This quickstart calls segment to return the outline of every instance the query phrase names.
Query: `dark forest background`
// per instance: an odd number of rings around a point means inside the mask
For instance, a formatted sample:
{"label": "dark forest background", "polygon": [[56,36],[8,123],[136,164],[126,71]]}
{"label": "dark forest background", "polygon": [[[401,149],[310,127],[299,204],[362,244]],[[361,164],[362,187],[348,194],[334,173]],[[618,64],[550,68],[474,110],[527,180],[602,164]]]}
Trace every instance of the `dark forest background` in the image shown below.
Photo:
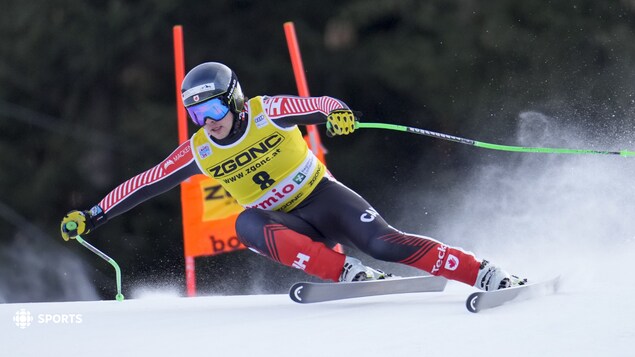
{"label": "dark forest background", "polygon": [[[114,275],[111,267],[75,242],[63,243],[58,231],[60,220],[69,209],[89,209],[121,182],[157,164],[177,146],[172,37],[172,27],[178,24],[184,27],[186,69],[205,61],[221,61],[235,70],[247,96],[297,93],[282,26],[287,21],[295,22],[311,94],[336,96],[364,114],[362,120],[404,124],[487,142],[515,144],[517,127],[529,112],[566,126],[608,137],[633,130],[635,63],[635,0],[590,1],[436,0],[273,1],[238,0],[194,1],[157,0],[152,1],[2,0],[0,16],[0,302],[74,300],[114,296]],[[462,180],[472,167],[488,160],[513,160],[520,154],[494,153],[454,143],[390,131],[366,130],[347,137],[325,139],[328,166],[335,176],[367,198],[389,222],[402,229],[433,236],[437,225],[461,222],[443,222],[435,213],[435,205],[445,192],[470,183]],[[184,268],[178,188],[139,206],[85,237],[117,260],[123,269],[125,290],[138,286],[165,287],[184,291]],[[285,291],[293,280],[305,278],[301,272],[279,267],[261,257],[246,251],[197,260],[200,292],[231,294]]]}

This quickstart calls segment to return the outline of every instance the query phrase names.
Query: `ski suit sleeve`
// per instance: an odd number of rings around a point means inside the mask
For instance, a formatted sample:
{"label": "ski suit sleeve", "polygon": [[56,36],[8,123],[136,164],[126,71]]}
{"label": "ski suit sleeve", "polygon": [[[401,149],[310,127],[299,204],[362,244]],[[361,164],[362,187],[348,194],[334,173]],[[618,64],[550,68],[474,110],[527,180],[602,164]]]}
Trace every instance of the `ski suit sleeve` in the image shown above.
{"label": "ski suit sleeve", "polygon": [[152,168],[129,179],[118,186],[104,197],[99,204],[90,210],[93,215],[103,216],[104,219],[99,220],[100,225],[113,218],[131,209],[141,203],[147,200],[171,189],[180,183],[193,175],[202,173],[196,163],[191,150],[190,141],[185,141],[165,159],[160,163]]}
{"label": "ski suit sleeve", "polygon": [[278,125],[282,127],[290,127],[296,125],[304,125],[321,124],[325,123],[327,117],[330,112],[336,109],[348,109],[348,106],[340,100],[328,96],[316,97],[301,97],[285,95],[267,97],[266,95],[263,99],[264,109],[268,116]]}

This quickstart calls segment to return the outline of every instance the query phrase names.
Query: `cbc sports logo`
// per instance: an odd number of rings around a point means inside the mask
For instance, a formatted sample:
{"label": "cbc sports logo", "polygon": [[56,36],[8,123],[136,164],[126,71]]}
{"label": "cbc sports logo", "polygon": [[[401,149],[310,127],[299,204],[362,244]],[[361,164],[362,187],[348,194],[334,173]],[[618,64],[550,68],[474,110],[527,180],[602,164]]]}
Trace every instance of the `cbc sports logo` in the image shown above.
{"label": "cbc sports logo", "polygon": [[24,329],[31,325],[32,322],[34,318],[33,317],[29,311],[25,309],[21,309],[16,312],[16,313],[13,318],[14,323],[15,322],[16,326],[20,328],[20,329]]}
{"label": "cbc sports logo", "polygon": [[28,310],[22,308],[15,313],[13,320],[16,326],[21,329],[25,329],[33,324],[52,324],[56,325],[63,324],[82,324],[82,314],[38,314],[35,316]]}

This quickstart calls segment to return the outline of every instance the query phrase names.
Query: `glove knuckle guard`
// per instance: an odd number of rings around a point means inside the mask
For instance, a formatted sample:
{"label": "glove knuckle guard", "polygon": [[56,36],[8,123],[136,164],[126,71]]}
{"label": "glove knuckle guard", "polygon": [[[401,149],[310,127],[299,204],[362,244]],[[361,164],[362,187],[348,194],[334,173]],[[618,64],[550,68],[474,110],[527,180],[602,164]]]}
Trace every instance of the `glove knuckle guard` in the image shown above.
{"label": "glove knuckle guard", "polygon": [[355,128],[355,117],[352,111],[345,109],[338,109],[330,112],[327,118],[328,121],[331,125],[331,130],[332,134],[339,135],[346,135],[354,132]]}

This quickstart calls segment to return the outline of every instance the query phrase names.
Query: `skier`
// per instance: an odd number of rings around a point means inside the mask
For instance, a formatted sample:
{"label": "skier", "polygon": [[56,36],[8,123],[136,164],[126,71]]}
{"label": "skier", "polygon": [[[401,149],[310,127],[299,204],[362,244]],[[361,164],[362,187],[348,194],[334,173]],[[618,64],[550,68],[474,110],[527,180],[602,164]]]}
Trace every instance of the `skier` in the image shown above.
{"label": "skier", "polygon": [[[330,123],[329,135],[346,135],[355,131],[355,114],[341,101],[330,97],[260,96],[248,99],[244,96],[235,73],[223,63],[207,62],[194,67],[184,78],[181,89],[183,103],[192,120],[200,129],[158,165],[124,182],[109,193],[96,205],[87,211],[73,210],[62,219],[61,236],[67,241],[79,235],[91,232],[106,222],[145,201],[176,186],[194,174],[204,174],[215,178],[246,209],[238,215],[235,228],[239,240],[252,250],[282,264],[303,270],[309,274],[327,280],[348,282],[386,278],[390,275],[362,264],[360,260],[331,249],[338,243],[354,246],[376,259],[405,264],[435,275],[462,282],[486,291],[524,284],[525,280],[509,274],[499,267],[458,248],[449,246],[428,237],[402,232],[387,224],[380,214],[359,195],[335,179],[309,149],[297,125]],[[77,229],[70,231],[65,227],[68,222],[77,222]]]}

